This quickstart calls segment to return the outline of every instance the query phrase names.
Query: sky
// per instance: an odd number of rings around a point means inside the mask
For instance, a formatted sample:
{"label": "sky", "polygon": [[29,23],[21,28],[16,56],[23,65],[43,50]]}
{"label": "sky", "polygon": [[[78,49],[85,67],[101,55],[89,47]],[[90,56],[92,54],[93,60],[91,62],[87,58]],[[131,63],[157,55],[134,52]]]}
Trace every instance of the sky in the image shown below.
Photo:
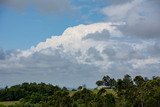
{"label": "sky", "polygon": [[[1,0],[2,2],[0,6],[0,38],[1,38],[0,42],[0,46],[1,48],[5,48],[5,50],[18,49],[27,49],[35,45],[44,40],[52,35],[60,35],[67,28],[71,26],[75,26],[79,24],[83,24],[95,22],[99,22],[99,21],[103,20],[104,16],[99,13],[94,12],[94,13],[88,11],[94,10],[93,6],[94,7],[98,7],[104,4],[101,3],[96,6],[98,4],[94,3],[93,3],[89,0],[87,2],[84,0],[79,0],[81,1],[75,0],[71,1],[63,0],[58,1],[54,0],[45,0],[47,1],[41,0],[10,0]],[[48,5],[53,7],[48,9]],[[59,6],[55,6],[56,3]],[[89,5],[91,4],[92,6]]]}
{"label": "sky", "polygon": [[92,88],[95,87],[95,82],[100,79],[105,75],[108,75],[115,78],[121,78],[126,74],[133,76],[140,75],[148,77],[156,76],[160,75],[160,20],[160,0],[82,0],[0,0],[0,87],[10,86],[24,82],[43,82],[61,86],[72,87],[77,87],[84,84],[88,87]]}

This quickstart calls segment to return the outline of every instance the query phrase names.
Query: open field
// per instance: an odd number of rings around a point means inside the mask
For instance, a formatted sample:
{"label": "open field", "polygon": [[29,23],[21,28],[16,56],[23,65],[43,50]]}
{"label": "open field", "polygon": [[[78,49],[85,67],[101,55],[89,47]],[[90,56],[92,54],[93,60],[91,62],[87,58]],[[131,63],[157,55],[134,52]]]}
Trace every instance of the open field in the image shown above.
{"label": "open field", "polygon": [[3,101],[5,102],[0,102],[0,106],[1,107],[1,105],[10,106],[8,105],[13,105],[20,102],[18,101]]}

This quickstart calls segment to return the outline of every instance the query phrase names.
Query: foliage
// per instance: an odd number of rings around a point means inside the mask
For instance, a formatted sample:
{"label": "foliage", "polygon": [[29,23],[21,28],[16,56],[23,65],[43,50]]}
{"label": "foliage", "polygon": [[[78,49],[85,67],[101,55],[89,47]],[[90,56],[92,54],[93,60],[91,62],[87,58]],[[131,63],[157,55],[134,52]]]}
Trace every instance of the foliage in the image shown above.
{"label": "foliage", "polygon": [[5,89],[1,89],[0,92],[0,101],[17,101],[21,99],[22,98],[27,98],[38,94],[47,95],[49,96],[54,94],[54,91],[55,93],[58,89],[59,90],[61,89],[57,86],[54,86],[50,84],[46,85],[48,84],[42,83],[39,84],[35,83],[24,83],[20,85],[16,85],[9,88],[7,86]]}
{"label": "foliage", "polygon": [[136,76],[133,80],[135,81],[132,81],[132,79],[129,75],[125,75],[123,79],[124,80],[120,79],[117,81],[117,85],[116,88],[119,99],[119,106],[120,104],[122,105],[118,107],[160,107],[160,78],[158,77],[154,78],[151,80],[144,81],[146,80],[141,76]]}
{"label": "foliage", "polygon": [[[71,91],[64,87],[62,89],[57,86],[54,86],[50,84],[39,83],[41,84],[33,83],[25,83],[18,85],[13,86],[9,88],[7,86],[5,89],[1,89],[0,92],[0,101],[19,101],[19,102],[13,105],[8,105],[8,107],[160,107],[160,77],[153,77],[153,78],[149,80],[150,79],[140,76],[136,76],[133,80],[130,75],[125,75],[122,79],[118,79],[116,80],[113,78],[108,77],[110,76],[104,76],[101,81],[106,87],[94,90],[90,90],[85,88],[85,86],[80,86],[77,90]],[[0,107],[6,107],[0,103]],[[113,88],[113,89],[108,89],[108,87]],[[113,91],[114,90],[114,92],[108,92],[112,90]],[[96,83],[98,86],[97,82]],[[117,94],[112,94],[115,93]]]}
{"label": "foliage", "polygon": [[109,88],[114,88],[116,85],[116,80],[113,78],[111,78],[107,75],[103,77],[102,80],[98,80],[96,83],[97,86],[105,86]]}

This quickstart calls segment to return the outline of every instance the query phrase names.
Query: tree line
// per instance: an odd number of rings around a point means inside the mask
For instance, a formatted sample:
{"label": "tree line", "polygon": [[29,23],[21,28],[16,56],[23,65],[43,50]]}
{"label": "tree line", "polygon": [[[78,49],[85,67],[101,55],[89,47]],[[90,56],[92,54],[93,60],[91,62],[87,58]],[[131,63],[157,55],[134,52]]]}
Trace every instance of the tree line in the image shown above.
{"label": "tree line", "polygon": [[103,77],[102,80],[99,80],[96,82],[97,86],[106,86],[107,88],[111,88],[115,90],[117,94],[117,107],[160,107],[160,77],[153,76],[152,79],[148,79],[147,77],[143,77],[139,75],[140,76],[134,76],[136,77],[132,79],[130,75],[128,75],[128,74],[124,76],[123,79],[119,79],[115,80],[114,78],[110,78],[108,75]]}
{"label": "tree line", "polygon": [[[69,90],[65,87],[61,88],[57,86],[54,86],[50,84],[40,83],[39,84],[35,83],[22,83],[22,84],[9,87],[10,88],[6,87],[5,88],[0,90],[0,101],[19,101],[19,103],[8,107],[160,107],[160,77],[154,77],[151,79],[145,78],[141,76],[136,76],[136,77],[132,79],[130,75],[126,75],[121,79],[117,79],[111,78],[107,75],[102,78],[102,79],[97,81],[96,83],[99,88],[100,86],[100,88],[92,90],[82,86],[78,87],[78,89],[70,90]],[[116,94],[111,93],[107,90],[111,90],[115,92]]]}

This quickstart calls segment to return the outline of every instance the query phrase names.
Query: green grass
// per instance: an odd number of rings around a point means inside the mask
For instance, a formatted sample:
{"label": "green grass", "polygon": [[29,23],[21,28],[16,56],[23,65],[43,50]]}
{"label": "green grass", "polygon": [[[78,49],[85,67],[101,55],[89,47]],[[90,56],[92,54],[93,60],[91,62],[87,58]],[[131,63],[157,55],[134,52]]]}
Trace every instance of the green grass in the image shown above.
{"label": "green grass", "polygon": [[74,93],[78,92],[76,91],[69,91],[69,95],[70,97],[74,95]]}
{"label": "green grass", "polygon": [[[106,89],[106,92],[109,93],[113,94],[115,97],[117,96],[116,91],[115,91],[112,89]],[[75,92],[76,93],[78,91],[69,91],[69,96],[73,96]],[[97,94],[99,90],[97,89],[91,91],[95,94]]]}
{"label": "green grass", "polygon": [[113,89],[106,89],[107,92],[113,94],[115,96],[117,96],[116,90],[115,92]]}
{"label": "green grass", "polygon": [[[112,89],[106,89],[106,92],[109,93],[114,94],[112,95],[117,96],[116,92]],[[98,93],[99,90],[97,89],[93,90],[92,89],[93,93]]]}
{"label": "green grass", "polygon": [[19,101],[3,101],[5,102],[0,102],[0,105],[9,106],[9,105],[13,105],[17,103],[19,103]]}

